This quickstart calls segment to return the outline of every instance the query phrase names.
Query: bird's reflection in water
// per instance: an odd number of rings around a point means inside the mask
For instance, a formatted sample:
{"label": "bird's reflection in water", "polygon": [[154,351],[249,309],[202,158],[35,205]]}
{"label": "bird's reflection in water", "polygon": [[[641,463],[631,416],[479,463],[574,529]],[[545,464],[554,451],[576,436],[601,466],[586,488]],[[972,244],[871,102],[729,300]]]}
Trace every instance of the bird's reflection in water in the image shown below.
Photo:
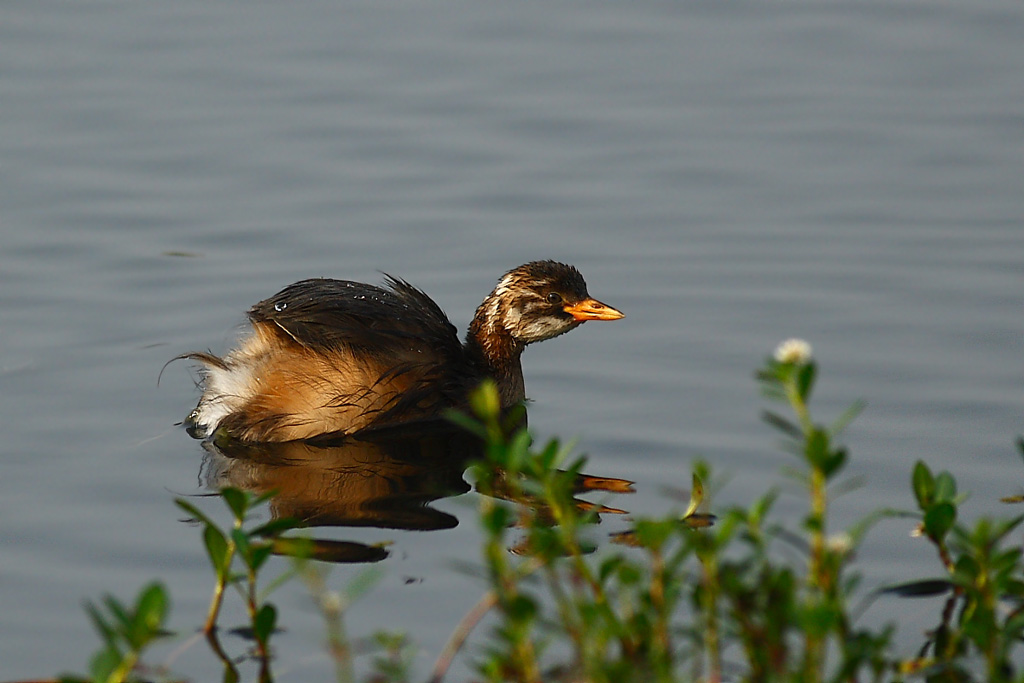
{"label": "bird's reflection in water", "polygon": [[[482,444],[477,437],[441,419],[336,439],[260,444],[206,441],[202,478],[207,487],[218,490],[230,486],[257,493],[276,492],[269,504],[273,518],[292,517],[310,527],[365,527],[425,531],[457,527],[459,518],[430,506],[434,501],[467,493],[472,489],[464,477],[467,464],[482,456]],[[386,547],[345,541],[313,541],[313,553],[317,558],[338,562],[372,562],[387,558]],[[600,490],[618,493],[632,493],[631,481],[580,475],[577,484],[577,492]],[[594,505],[580,499],[579,507],[605,513],[622,513],[619,509]]]}
{"label": "bird's reflection in water", "polygon": [[274,517],[294,517],[309,526],[360,526],[412,530],[431,530],[452,528],[458,524],[457,518],[428,506],[435,500],[464,493],[471,489],[462,476],[467,463],[479,453],[479,441],[464,431],[438,422],[419,429],[397,429],[332,441],[310,442],[301,441],[252,445],[233,442],[217,445],[206,441],[207,458],[204,467],[204,481],[209,488],[237,487],[260,493],[276,490],[277,494],[270,502]]}

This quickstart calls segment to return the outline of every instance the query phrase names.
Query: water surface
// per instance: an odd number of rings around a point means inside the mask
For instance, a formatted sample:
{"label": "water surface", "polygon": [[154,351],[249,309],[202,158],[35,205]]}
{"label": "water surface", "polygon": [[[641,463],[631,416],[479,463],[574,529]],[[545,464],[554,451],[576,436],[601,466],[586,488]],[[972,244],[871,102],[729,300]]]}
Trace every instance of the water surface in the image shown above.
{"label": "water surface", "polygon": [[[5,679],[83,668],[97,641],[78,605],[109,590],[126,597],[153,576],[165,578],[174,598],[173,626],[187,633],[201,621],[211,584],[196,530],[180,522],[172,497],[206,491],[202,448],[176,426],[197,395],[186,365],[160,366],[184,350],[229,348],[250,305],[296,279],[321,275],[377,281],[381,270],[404,277],[432,294],[461,329],[500,273],[527,260],[553,257],[579,266],[594,295],[628,314],[622,323],[593,324],[528,351],[524,357],[532,425],[539,436],[577,436],[595,474],[633,479],[639,492],[621,504],[636,513],[657,513],[679,504],[662,494],[666,482],[685,488],[697,456],[732,477],[714,504],[750,501],[788,461],[757,417],[760,404],[750,373],[781,339],[796,335],[811,340],[823,367],[816,408],[825,420],[859,397],[870,406],[846,436],[865,487],[836,504],[840,525],[879,505],[910,506],[909,471],[919,457],[951,471],[972,494],[969,515],[1000,511],[994,499],[1024,489],[1024,472],[1011,444],[1021,425],[1021,295],[1024,199],[1024,7],[1015,2],[862,1],[513,4],[368,2],[143,3],[39,0],[0,8],[0,406],[7,427],[2,452],[0,654]],[[460,524],[432,532],[359,528],[334,531],[337,538],[393,543],[379,586],[352,614],[353,632],[406,628],[422,646],[423,670],[482,587],[453,566],[476,558],[472,493],[433,504]],[[282,680],[327,679],[319,624],[299,588],[280,595],[288,630],[281,635]],[[870,586],[939,570],[928,547],[907,538],[907,522],[881,526],[859,557]],[[934,605],[899,604],[910,648],[934,616]],[[216,664],[194,650],[174,665],[197,681],[216,675]],[[787,495],[780,511],[798,518],[798,498]],[[339,568],[331,579],[340,587],[356,570]],[[897,612],[881,604],[871,616],[883,621]]]}

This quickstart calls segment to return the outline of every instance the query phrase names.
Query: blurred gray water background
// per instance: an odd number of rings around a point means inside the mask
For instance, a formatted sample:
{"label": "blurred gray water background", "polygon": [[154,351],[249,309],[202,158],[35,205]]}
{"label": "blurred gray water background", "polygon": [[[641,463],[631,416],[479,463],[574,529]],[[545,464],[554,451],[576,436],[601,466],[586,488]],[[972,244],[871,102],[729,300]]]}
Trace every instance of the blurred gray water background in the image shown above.
{"label": "blurred gray water background", "polygon": [[[613,501],[641,515],[679,507],[663,486],[688,487],[691,462],[701,456],[730,478],[713,503],[749,502],[790,462],[757,416],[761,405],[750,373],[779,341],[793,335],[810,339],[823,366],[816,413],[830,419],[859,396],[869,407],[846,435],[863,488],[837,501],[837,521],[845,525],[876,506],[912,507],[908,473],[917,458],[952,471],[972,495],[969,514],[1004,512],[995,499],[1024,490],[1024,469],[1011,444],[1022,428],[1022,279],[1024,264],[1024,5],[1016,0],[863,0],[544,3],[406,2],[36,1],[0,4],[0,412],[5,426],[0,465],[0,676],[13,679],[80,669],[98,642],[79,605],[110,590],[126,598],[151,577],[165,578],[174,598],[173,626],[187,633],[200,624],[212,583],[197,531],[181,522],[172,497],[200,492],[201,447],[175,426],[197,395],[184,363],[156,376],[167,359],[191,349],[227,350],[251,304],[297,279],[319,275],[377,281],[383,269],[428,290],[462,329],[500,273],[529,259],[552,258],[577,264],[595,296],[627,312],[622,323],[595,324],[529,350],[524,358],[533,427],[539,436],[576,436],[594,474],[637,480],[637,495]],[[452,564],[475,561],[477,532],[470,495],[436,504],[464,521],[454,530],[426,533],[348,530],[340,537],[393,542],[380,584],[353,611],[349,630],[406,629],[423,648],[417,664],[425,669],[481,587]],[[277,597],[283,609],[281,680],[327,680],[319,621],[298,585]],[[869,586],[939,571],[928,546],[909,538],[906,520],[881,524],[859,557]],[[873,606],[868,619],[900,619],[909,653],[938,614],[933,602]],[[174,665],[195,680],[212,680],[218,667],[196,646]],[[799,518],[798,496],[785,495],[779,512]],[[340,567],[331,580],[339,588],[358,570]]]}

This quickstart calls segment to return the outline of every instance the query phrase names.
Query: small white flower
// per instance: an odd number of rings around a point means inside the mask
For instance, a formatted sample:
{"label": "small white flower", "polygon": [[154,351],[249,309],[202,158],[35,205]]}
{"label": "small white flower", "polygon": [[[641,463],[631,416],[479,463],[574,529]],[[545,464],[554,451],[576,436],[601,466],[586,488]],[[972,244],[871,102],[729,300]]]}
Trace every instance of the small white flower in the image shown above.
{"label": "small white flower", "polygon": [[833,552],[837,554],[846,555],[853,547],[853,538],[847,533],[844,532],[830,536],[826,540],[826,546]]}
{"label": "small white flower", "polygon": [[342,612],[344,608],[344,602],[341,596],[337,592],[329,591],[321,596],[321,608],[325,613],[332,614],[337,614]]}
{"label": "small white flower", "polygon": [[780,343],[773,354],[777,362],[796,365],[803,365],[808,363],[812,357],[812,347],[808,342],[802,339],[792,338]]}

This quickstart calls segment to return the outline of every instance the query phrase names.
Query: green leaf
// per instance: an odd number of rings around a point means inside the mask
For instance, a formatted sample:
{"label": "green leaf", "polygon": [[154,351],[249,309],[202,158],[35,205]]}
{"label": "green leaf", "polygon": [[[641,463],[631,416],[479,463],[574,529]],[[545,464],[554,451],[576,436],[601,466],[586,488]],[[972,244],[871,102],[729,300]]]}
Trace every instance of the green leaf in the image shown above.
{"label": "green leaf", "polygon": [[857,400],[843,413],[833,422],[829,429],[830,433],[834,436],[838,435],[845,430],[848,425],[866,408],[866,402],[862,400]]}
{"label": "green leaf", "polygon": [[942,502],[955,502],[957,489],[955,480],[949,472],[943,471],[936,477],[935,484],[935,500]]}
{"label": "green leaf", "polygon": [[844,466],[847,459],[847,451],[843,447],[833,452],[823,463],[821,468],[826,478],[830,477],[837,472]]}
{"label": "green leaf", "polygon": [[823,636],[836,627],[841,620],[840,612],[835,608],[826,604],[813,604],[804,606],[798,610],[796,615],[799,625],[810,635]]}
{"label": "green leaf", "polygon": [[508,442],[507,448],[508,462],[509,466],[518,471],[522,469],[529,454],[530,446],[532,442],[532,437],[528,430],[523,429],[518,431],[512,435]]}
{"label": "green leaf", "polygon": [[663,520],[641,519],[635,523],[632,541],[638,546],[654,550],[660,550],[676,530],[676,523],[670,519]]}
{"label": "green leaf", "polygon": [[514,621],[525,621],[535,619],[538,610],[536,602],[532,599],[519,593],[504,603],[504,608],[509,618]]}
{"label": "green leaf", "polygon": [[87,614],[93,623],[93,625],[103,641],[112,645],[116,642],[116,631],[106,620],[96,605],[91,602],[86,602],[84,608]]}
{"label": "green leaf", "polygon": [[1020,639],[1022,633],[1024,633],[1024,611],[1018,611],[1006,620],[1003,627],[1003,631],[1007,639]]}
{"label": "green leaf", "polygon": [[501,422],[501,428],[504,433],[512,433],[520,428],[525,428],[526,422],[526,407],[523,403],[519,403],[508,408],[503,409],[504,418]]}
{"label": "green leaf", "polygon": [[1024,520],[1024,514],[1008,520],[1002,520],[996,527],[993,532],[993,540],[1001,542],[1005,537],[1019,526]]}
{"label": "green leaf", "polygon": [[621,555],[613,555],[603,560],[599,565],[598,572],[598,577],[600,585],[605,585],[610,577],[617,573],[618,569],[625,563],[626,559]]}
{"label": "green leaf", "polygon": [[1003,573],[1008,574],[1012,573],[1020,561],[1023,551],[1019,548],[1011,548],[1001,552],[995,553],[991,561],[992,572],[996,574]]}
{"label": "green leaf", "polygon": [[469,400],[470,406],[474,414],[486,420],[498,418],[500,411],[500,399],[496,384],[493,380],[489,379],[481,383],[479,387],[470,394]]}
{"label": "green leaf", "polygon": [[272,543],[266,542],[251,545],[251,552],[247,564],[253,571],[258,571],[271,555],[273,551],[273,547]]}
{"label": "green leaf", "polygon": [[[808,514],[804,519],[804,526],[806,530],[814,534],[824,532],[824,521],[820,515]],[[791,539],[783,534],[788,540],[797,540],[795,539]]]}
{"label": "green leaf", "polygon": [[231,534],[231,538],[235,545],[238,555],[248,564],[252,551],[252,545],[249,536],[243,531],[239,529],[232,529]]}
{"label": "green leaf", "polygon": [[624,586],[635,586],[640,584],[645,578],[644,574],[639,567],[634,564],[626,562],[617,569],[617,580]]}
{"label": "green leaf", "polygon": [[925,531],[930,538],[937,542],[942,542],[954,524],[956,517],[956,508],[952,503],[946,502],[939,502],[929,508],[925,513],[923,522]]}
{"label": "green leaf", "polygon": [[831,458],[829,438],[828,433],[819,427],[812,427],[807,436],[804,452],[809,463],[816,468],[824,470]]}
{"label": "green leaf", "polygon": [[773,507],[779,496],[778,490],[773,489],[755,501],[750,509],[750,521],[760,524],[765,519]]}
{"label": "green leaf", "polygon": [[984,651],[987,645],[996,635],[997,626],[995,614],[992,608],[986,603],[980,601],[971,605],[971,609],[965,612],[962,624],[964,633],[975,642]]}
{"label": "green leaf", "polygon": [[803,433],[801,429],[789,420],[771,411],[763,410],[761,413],[762,420],[766,423],[788,436],[795,439],[799,439],[803,437]]}
{"label": "green leaf", "polygon": [[505,530],[513,521],[513,517],[509,509],[502,505],[495,505],[489,510],[484,512],[482,516],[482,521],[486,530],[492,535],[501,535]]}
{"label": "green leaf", "polygon": [[275,628],[277,617],[277,611],[273,604],[267,603],[262,606],[255,616],[253,623],[253,632],[258,641],[262,643],[267,643]]}
{"label": "green leaf", "polygon": [[253,497],[251,496],[248,502],[248,507],[250,510],[255,507],[275,498],[280,493],[277,488],[266,490]]}
{"label": "green leaf", "polygon": [[957,585],[967,588],[971,588],[978,578],[981,569],[977,562],[971,556],[963,555],[957,559],[954,568],[953,577]]}
{"label": "green leaf", "polygon": [[108,647],[97,652],[90,661],[90,675],[93,681],[98,683],[102,683],[110,680],[113,673],[121,663],[123,658],[122,654],[112,647]]}
{"label": "green leaf", "polygon": [[684,518],[692,515],[697,512],[704,499],[704,489],[703,484],[695,471],[692,476],[692,486],[690,500],[688,507],[684,515]]}
{"label": "green leaf", "polygon": [[239,683],[240,677],[237,668],[232,665],[228,666],[224,666],[224,671],[222,681],[222,683]]}
{"label": "green leaf", "polygon": [[220,495],[229,508],[237,521],[244,521],[249,505],[250,497],[248,493],[237,488],[231,487],[226,487],[220,490]]}
{"label": "green leaf", "polygon": [[555,478],[562,479],[569,489],[575,490],[575,483],[579,478],[585,476],[581,473],[583,468],[587,463],[589,458],[585,455],[580,456],[565,465],[565,456],[570,455],[572,448],[566,448],[559,455],[559,459],[553,465],[563,464],[564,471],[560,471],[556,468],[551,469],[550,474]]}
{"label": "green leaf", "polygon": [[127,608],[114,597],[109,594],[103,597],[103,602],[109,612],[116,620],[121,632],[124,632],[130,625],[132,620]]}
{"label": "green leaf", "polygon": [[798,394],[806,405],[813,389],[817,371],[817,367],[815,362],[810,362],[799,368],[796,379]]}
{"label": "green leaf", "polygon": [[935,483],[934,478],[929,468],[924,462],[919,460],[915,465],[912,474],[912,487],[920,509],[924,511],[930,507],[935,499]]}
{"label": "green leaf", "polygon": [[847,528],[847,532],[853,541],[855,547],[859,545],[870,529],[882,520],[900,517],[917,517],[911,513],[887,508],[878,508],[870,512],[858,520],[851,526]]}
{"label": "green leaf", "polygon": [[168,599],[166,591],[160,583],[154,582],[145,587],[140,593],[136,602],[131,627],[129,634],[132,645],[136,650],[140,649],[150,640],[159,633],[164,622],[168,608]]}
{"label": "green leaf", "polygon": [[445,412],[445,418],[457,426],[473,434],[482,439],[487,438],[487,429],[479,420],[458,410],[451,409]]}
{"label": "green leaf", "polygon": [[[1013,579],[1007,579],[1004,584],[1004,595],[1006,599],[1013,599],[1019,604],[1024,598],[1024,581],[1021,581]],[[1024,610],[1022,610],[1022,614],[1024,614]]]}
{"label": "green leaf", "polygon": [[287,517],[272,520],[253,529],[249,532],[250,536],[269,537],[277,537],[283,532],[306,526],[303,522],[295,518]]}
{"label": "green leaf", "polygon": [[555,466],[563,458],[563,449],[559,438],[551,438],[545,445],[537,456],[539,460],[547,465],[549,469]]}
{"label": "green leaf", "polygon": [[231,560],[227,540],[224,534],[218,528],[211,526],[205,526],[203,534],[203,539],[210,561],[218,576],[222,578],[226,573]]}

